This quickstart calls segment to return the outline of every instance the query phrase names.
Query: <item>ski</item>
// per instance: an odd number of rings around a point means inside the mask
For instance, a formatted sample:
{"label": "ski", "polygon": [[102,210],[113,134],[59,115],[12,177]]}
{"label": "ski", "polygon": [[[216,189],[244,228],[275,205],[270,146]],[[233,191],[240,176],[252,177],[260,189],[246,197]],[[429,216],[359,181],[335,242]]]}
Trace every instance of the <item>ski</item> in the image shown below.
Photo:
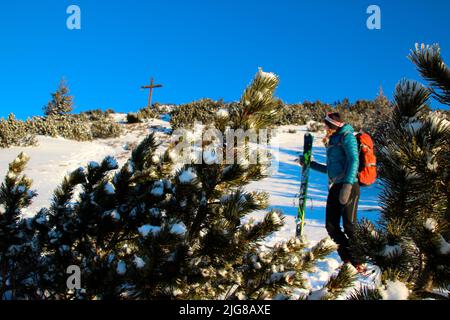
{"label": "ski", "polygon": [[303,235],[305,220],[305,215],[307,199],[308,183],[312,152],[313,141],[313,137],[310,133],[306,133],[304,137],[304,149],[303,151],[304,163],[302,167],[301,180],[299,198],[298,215],[296,221],[296,236],[300,239]]}

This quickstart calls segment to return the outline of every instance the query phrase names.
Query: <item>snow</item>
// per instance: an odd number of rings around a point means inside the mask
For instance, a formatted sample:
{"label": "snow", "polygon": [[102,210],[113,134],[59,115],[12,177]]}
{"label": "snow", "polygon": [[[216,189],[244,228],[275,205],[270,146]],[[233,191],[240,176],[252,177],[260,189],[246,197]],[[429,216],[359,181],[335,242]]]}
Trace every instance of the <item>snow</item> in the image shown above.
{"label": "snow", "polygon": [[13,192],[22,193],[24,193],[26,189],[26,187],[22,185],[17,185],[19,186],[15,186],[13,189]]}
{"label": "snow", "polygon": [[13,300],[13,291],[9,290],[7,291],[5,291],[2,297],[2,299],[7,301],[9,300]]}
{"label": "snow", "polygon": [[12,172],[8,172],[7,175],[8,178],[12,180],[16,179],[16,175]]}
{"label": "snow", "polygon": [[136,268],[141,269],[145,266],[145,263],[143,259],[135,255],[134,260],[135,261],[133,261],[136,267]]}
{"label": "snow", "polygon": [[340,267],[340,263],[337,260],[329,258],[327,260],[327,258],[322,261],[325,263],[325,267],[330,270],[335,270],[339,268]]}
{"label": "snow", "polygon": [[407,300],[409,295],[409,289],[407,288],[405,284],[397,280],[396,281],[392,281],[388,280],[384,288],[380,289],[380,293],[384,301],[385,300]]}
{"label": "snow", "polygon": [[209,148],[203,151],[203,159],[205,164],[214,164],[219,163],[221,162],[215,150],[211,148]]}
{"label": "snow", "polygon": [[182,235],[184,235],[187,231],[187,229],[183,222],[182,224],[182,222],[172,225],[170,232],[173,234]]}
{"label": "snow", "polygon": [[173,294],[175,297],[183,294],[183,291],[179,289],[175,289],[174,291],[173,289]]}
{"label": "snow", "polygon": [[397,245],[392,246],[390,245],[386,245],[380,254],[385,257],[392,257],[399,256],[402,254],[402,250],[401,246]]}
{"label": "snow", "polygon": [[119,275],[124,275],[126,272],[126,263],[123,261],[119,261],[117,264],[117,266],[116,270]]}
{"label": "snow", "polygon": [[113,114],[112,115],[113,121],[117,123],[127,123],[127,114],[125,113],[115,113]]}
{"label": "snow", "polygon": [[436,220],[432,218],[428,218],[424,224],[424,227],[428,230],[432,232],[435,232],[437,228],[438,225]]}
{"label": "snow", "polygon": [[229,113],[228,110],[224,109],[219,109],[216,114],[218,116],[216,117],[223,118],[227,118],[229,117]]}
{"label": "snow", "polygon": [[122,218],[121,217],[117,210],[112,210],[114,211],[110,211],[109,214],[112,218],[113,219],[117,221],[118,221]]}
{"label": "snow", "polygon": [[418,132],[423,126],[423,122],[414,119],[414,121],[410,121],[406,127],[406,129],[410,131],[413,134]]}
{"label": "snow", "polygon": [[328,293],[328,289],[326,288],[322,288],[322,289],[314,291],[309,295],[308,300],[320,300],[324,298]]}
{"label": "snow", "polygon": [[143,227],[138,228],[139,233],[144,237],[147,237],[150,233],[155,234],[159,233],[161,231],[161,227],[148,225],[141,226]]}
{"label": "snow", "polygon": [[[37,220],[36,218],[36,223],[41,225],[45,224],[47,220],[45,215],[40,216]],[[1,210],[0,208],[0,212],[1,214]]]}
{"label": "snow", "polygon": [[71,141],[59,138],[38,137],[39,147],[17,147],[6,149],[2,149],[0,153],[0,180],[6,174],[7,166],[20,152],[25,151],[30,155],[30,161],[24,173],[33,180],[33,184],[32,189],[38,190],[38,196],[33,199],[33,203],[25,214],[28,216],[32,216],[41,208],[49,205],[51,200],[54,189],[61,183],[64,176],[82,166],[87,164],[88,160],[96,159],[100,160],[114,150],[96,142],[81,142]]}
{"label": "snow", "polygon": [[[152,161],[152,163],[157,164],[160,162],[160,157],[156,155],[153,155],[151,159]],[[130,172],[132,172],[131,170]]]}
{"label": "snow", "polygon": [[246,298],[247,298],[243,292],[239,292],[236,296],[238,300],[246,300]]}
{"label": "snow", "polygon": [[430,171],[437,172],[438,168],[438,162],[435,160],[431,161],[433,162],[428,162],[427,165],[427,167]]}
{"label": "snow", "polygon": [[61,245],[59,249],[60,252],[62,253],[70,251],[70,247],[67,245]]}
{"label": "snow", "polygon": [[[420,44],[416,42],[415,45],[415,47],[416,51],[420,51],[425,49],[425,44],[423,43]],[[427,49],[429,46],[430,45],[427,45]]]}
{"label": "snow", "polygon": [[133,174],[135,170],[134,168],[134,164],[131,160],[129,161],[128,161],[126,169],[128,172],[132,174],[132,172]]}
{"label": "snow", "polygon": [[439,249],[439,253],[443,255],[446,255],[450,254],[450,244],[446,241],[442,235],[440,235]]}
{"label": "snow", "polygon": [[115,257],[115,255],[113,254],[109,254],[108,257],[108,263],[110,263],[110,264],[114,261]]}
{"label": "snow", "polygon": [[197,176],[193,168],[188,168],[188,169],[183,171],[180,175],[178,179],[179,179],[180,183],[185,184],[189,184],[197,178]]}
{"label": "snow", "polygon": [[269,72],[265,72],[260,68],[258,75],[262,80],[278,80],[278,77],[273,73]]}
{"label": "snow", "polygon": [[60,234],[62,233],[56,230],[57,229],[53,229],[48,232],[48,234],[49,238],[54,239],[60,238],[62,234]]}
{"label": "snow", "polygon": [[430,113],[428,117],[431,122],[433,130],[442,131],[446,128],[448,129],[450,126],[450,121],[446,119],[445,115],[441,112],[438,111]]}
{"label": "snow", "polygon": [[115,188],[113,184],[109,182],[107,182],[104,187],[105,192],[110,195],[116,194],[115,193]]}
{"label": "snow", "polygon": [[322,246],[325,248],[330,248],[337,247],[337,245],[330,237],[326,237],[322,242]]}
{"label": "snow", "polygon": [[118,168],[118,164],[116,160],[112,157],[107,157],[106,159],[106,163],[109,170],[113,170]]}
{"label": "snow", "polygon": [[92,161],[88,163],[88,167],[93,168],[91,169],[99,168],[100,166],[98,162]]}
{"label": "snow", "polygon": [[274,224],[278,225],[282,224],[282,222],[279,216],[276,212],[270,212],[269,214],[270,218],[273,222]]}
{"label": "snow", "polygon": [[164,183],[162,181],[159,181],[155,182],[152,188],[151,193],[153,196],[157,197],[161,197],[164,193]]}

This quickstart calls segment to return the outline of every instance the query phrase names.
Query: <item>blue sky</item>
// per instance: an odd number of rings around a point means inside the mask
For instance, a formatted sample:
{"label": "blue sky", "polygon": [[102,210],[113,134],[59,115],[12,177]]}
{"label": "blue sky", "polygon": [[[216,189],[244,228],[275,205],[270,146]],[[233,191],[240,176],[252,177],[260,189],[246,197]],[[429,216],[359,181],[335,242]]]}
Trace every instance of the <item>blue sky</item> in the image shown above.
{"label": "blue sky", "polygon": [[[113,108],[118,111],[136,110],[146,105],[148,92],[140,90],[140,86],[149,82],[151,75],[165,87],[154,92],[154,102],[183,103],[204,97],[229,101],[237,100],[259,67],[277,73],[281,79],[278,96],[289,103],[318,99],[331,103],[348,96],[351,100],[375,97],[381,84],[390,98],[396,84],[402,78],[419,79],[417,72],[405,57],[416,42],[440,43],[445,59],[450,62],[450,0],[430,0],[426,1],[404,0],[369,1],[359,0],[334,1],[276,0],[161,0],[157,1],[131,0],[45,0],[40,1],[5,1],[0,4],[0,117],[13,112],[20,118],[40,114],[62,77],[67,78],[77,111],[98,108]],[[68,30],[66,26],[66,9],[72,3],[82,8],[82,30]],[[366,9],[372,3],[381,7],[382,30],[370,30],[366,28]]]}

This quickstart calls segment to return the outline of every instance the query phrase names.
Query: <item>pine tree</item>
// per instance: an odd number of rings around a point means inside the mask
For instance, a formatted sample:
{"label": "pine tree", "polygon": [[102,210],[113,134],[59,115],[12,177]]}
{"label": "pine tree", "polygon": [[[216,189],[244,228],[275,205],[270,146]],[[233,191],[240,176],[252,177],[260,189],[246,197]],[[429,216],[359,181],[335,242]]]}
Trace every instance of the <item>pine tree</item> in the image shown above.
{"label": "pine tree", "polygon": [[[113,212],[116,203],[114,197],[114,188],[108,180],[108,174],[119,167],[114,159],[107,157],[101,163],[93,162],[89,163],[86,169],[80,168],[68,175],[54,193],[53,202],[49,209],[43,209],[34,217],[33,221],[39,242],[45,254],[42,261],[41,278],[40,288],[48,293],[46,298],[69,299],[92,299],[99,296],[106,299],[115,295],[114,291],[117,278],[109,263],[110,255],[118,249],[114,240],[126,230],[120,230],[121,226]],[[83,283],[88,290],[68,290],[66,283],[67,276],[66,269],[72,265],[78,266],[82,269]],[[75,190],[78,186],[82,189],[78,201],[74,201]]]}
{"label": "pine tree", "polygon": [[[437,44],[430,46],[421,45],[420,49],[418,44],[416,44],[416,50],[411,52],[410,59],[416,66],[422,77],[430,83],[429,89],[436,100],[445,105],[450,106],[450,70],[443,60],[440,47]],[[447,206],[447,213],[446,217],[447,221],[450,221],[450,206]],[[448,192],[447,203],[450,203],[450,192]],[[450,189],[450,184],[446,184],[449,191]],[[447,112],[447,120],[449,120],[448,115],[448,109]],[[450,239],[450,234],[447,235]]]}
{"label": "pine tree", "polygon": [[[431,93],[443,103],[450,105],[449,95],[450,71],[443,62],[437,46],[421,46],[412,52],[410,58],[417,66],[426,79],[431,80],[431,91],[418,83],[404,80],[397,86],[394,98],[394,109],[392,119],[378,140],[381,148],[379,154],[380,170],[382,215],[379,229],[366,220],[356,228],[356,239],[352,244],[354,254],[361,260],[368,260],[381,267],[384,272],[383,281],[402,281],[411,291],[410,298],[421,298],[433,296],[433,288],[448,290],[450,283],[450,254],[449,233],[450,221],[448,213],[450,186],[450,124],[439,111],[431,112],[428,104]],[[381,289],[377,293],[368,291],[361,293],[360,297],[372,298],[380,295]]]}
{"label": "pine tree", "polygon": [[43,111],[46,116],[63,115],[70,113],[73,109],[73,96],[69,96],[69,89],[66,80],[62,79],[56,92],[51,94],[52,100],[48,102],[47,106],[44,107]]}
{"label": "pine tree", "polygon": [[409,59],[414,63],[424,79],[428,80],[430,84],[429,89],[436,99],[443,104],[448,105],[450,104],[450,70],[443,60],[440,47],[436,44],[430,46],[420,45],[416,44],[416,49],[411,52]]}
{"label": "pine tree", "polygon": [[[349,263],[343,265],[337,274],[331,276],[327,284],[321,289],[311,293],[308,299],[311,300],[334,300],[343,297],[350,298],[358,292],[354,288],[354,283],[357,278],[357,270]],[[350,292],[350,296],[346,296],[349,294],[346,292]]]}
{"label": "pine tree", "polygon": [[38,270],[33,268],[37,267],[38,257],[37,240],[33,237],[34,233],[31,226],[30,219],[22,219],[22,210],[28,206],[31,202],[32,198],[36,196],[35,192],[30,190],[32,181],[22,174],[29,159],[26,155],[22,153],[10,164],[5,180],[0,187],[0,299],[10,300],[11,299],[29,299],[36,298],[36,287],[38,284]]}

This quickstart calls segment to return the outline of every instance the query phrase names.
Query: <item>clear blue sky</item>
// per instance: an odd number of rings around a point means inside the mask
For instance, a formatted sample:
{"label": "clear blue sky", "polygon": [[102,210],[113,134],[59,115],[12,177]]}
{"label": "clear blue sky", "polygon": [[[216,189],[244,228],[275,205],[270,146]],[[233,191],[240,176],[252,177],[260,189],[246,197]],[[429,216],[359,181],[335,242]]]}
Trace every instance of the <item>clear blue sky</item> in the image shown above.
{"label": "clear blue sky", "polygon": [[[0,118],[13,111],[19,118],[42,113],[42,109],[63,76],[67,78],[78,111],[97,108],[113,108],[119,111],[136,110],[146,105],[147,93],[139,88],[153,76],[165,86],[155,92],[154,102],[183,103],[204,97],[229,101],[237,100],[259,66],[278,74],[281,79],[278,96],[289,103],[318,99],[330,103],[348,96],[351,101],[362,98],[374,98],[381,84],[390,98],[396,83],[403,77],[418,79],[418,74],[406,56],[416,42],[440,43],[445,58],[450,64],[450,0],[374,0],[319,1],[293,0],[109,0],[54,0],[28,1],[3,1],[0,5]],[[66,8],[72,4],[79,5],[82,11],[82,31],[71,31],[66,28]],[[366,29],[366,9],[371,4],[380,5],[382,12],[382,30],[374,31]]]}

